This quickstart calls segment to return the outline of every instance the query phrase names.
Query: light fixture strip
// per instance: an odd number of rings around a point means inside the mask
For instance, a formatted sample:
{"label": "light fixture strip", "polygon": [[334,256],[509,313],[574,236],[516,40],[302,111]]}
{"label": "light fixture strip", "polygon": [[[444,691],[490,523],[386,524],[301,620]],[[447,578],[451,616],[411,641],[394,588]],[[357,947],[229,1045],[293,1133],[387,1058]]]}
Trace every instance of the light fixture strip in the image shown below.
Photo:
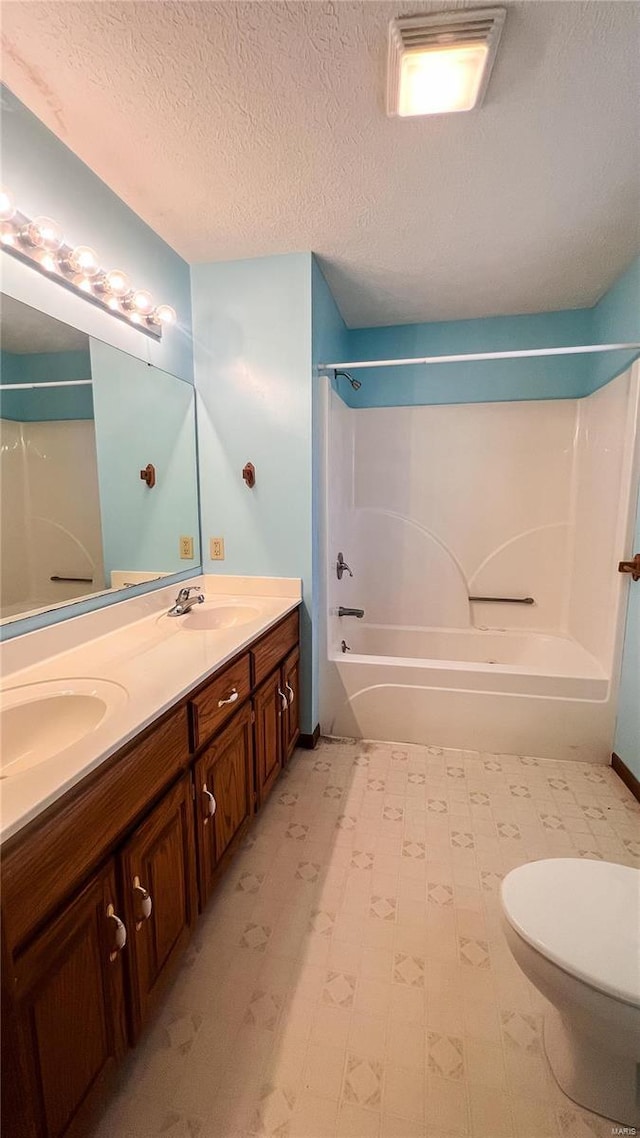
{"label": "light fixture strip", "polygon": [[129,278],[122,270],[104,270],[100,266],[97,254],[89,246],[72,246],[65,242],[60,227],[52,219],[44,217],[31,218],[16,208],[8,191],[0,189],[0,245],[4,250],[113,315],[159,341],[162,337],[163,328],[176,322],[176,313],[170,305],[156,305],[148,290],[132,288]]}

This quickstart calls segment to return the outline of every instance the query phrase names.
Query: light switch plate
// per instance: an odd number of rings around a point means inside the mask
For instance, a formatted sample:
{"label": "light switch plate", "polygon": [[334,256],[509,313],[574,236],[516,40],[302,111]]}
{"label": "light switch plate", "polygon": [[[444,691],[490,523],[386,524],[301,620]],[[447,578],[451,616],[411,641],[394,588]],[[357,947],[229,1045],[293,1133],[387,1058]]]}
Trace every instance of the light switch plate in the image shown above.
{"label": "light switch plate", "polygon": [[194,539],[190,536],[180,536],[179,541],[180,559],[192,560],[194,556]]}
{"label": "light switch plate", "polygon": [[212,537],[210,540],[210,556],[211,560],[225,560],[224,537]]}

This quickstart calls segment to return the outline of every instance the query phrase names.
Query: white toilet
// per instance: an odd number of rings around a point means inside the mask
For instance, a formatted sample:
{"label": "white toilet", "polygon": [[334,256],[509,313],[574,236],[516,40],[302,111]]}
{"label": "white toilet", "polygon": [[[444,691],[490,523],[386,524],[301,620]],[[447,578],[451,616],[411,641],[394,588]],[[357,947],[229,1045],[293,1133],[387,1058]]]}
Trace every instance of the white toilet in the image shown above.
{"label": "white toilet", "polygon": [[528,979],[553,1005],[544,1016],[544,1043],[549,1063],[560,1087],[575,1102],[626,1127],[640,1127],[640,870],[608,862],[563,858],[534,861],[509,872],[502,884],[501,895],[505,934],[512,954]]}

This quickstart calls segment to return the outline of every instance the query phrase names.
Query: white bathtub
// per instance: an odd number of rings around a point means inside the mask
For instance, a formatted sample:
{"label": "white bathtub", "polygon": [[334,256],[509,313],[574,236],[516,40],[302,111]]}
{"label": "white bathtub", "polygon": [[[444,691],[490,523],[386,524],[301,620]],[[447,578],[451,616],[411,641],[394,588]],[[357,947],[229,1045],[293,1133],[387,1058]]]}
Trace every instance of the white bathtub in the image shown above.
{"label": "white bathtub", "polygon": [[[371,625],[333,617],[331,621],[331,643],[323,701],[323,730],[330,734],[438,745],[457,748],[608,762],[612,722],[609,679],[598,662],[573,639],[536,632],[433,628],[418,629]],[[342,654],[339,646],[343,637],[352,651]]]}

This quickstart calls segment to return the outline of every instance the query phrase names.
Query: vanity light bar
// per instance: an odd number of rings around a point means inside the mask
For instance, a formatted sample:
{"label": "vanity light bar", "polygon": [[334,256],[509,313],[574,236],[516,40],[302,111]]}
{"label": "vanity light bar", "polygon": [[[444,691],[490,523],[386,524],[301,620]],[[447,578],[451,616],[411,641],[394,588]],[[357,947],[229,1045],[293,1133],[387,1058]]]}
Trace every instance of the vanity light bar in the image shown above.
{"label": "vanity light bar", "polygon": [[0,244],[5,250],[116,316],[160,341],[163,329],[176,323],[177,318],[175,310],[167,304],[156,305],[151,293],[144,289],[134,289],[126,273],[118,269],[107,270],[101,269],[97,253],[87,245],[71,246],[65,242],[61,228],[53,219],[42,216],[32,219],[17,209],[11,194],[3,188],[0,192]]}

